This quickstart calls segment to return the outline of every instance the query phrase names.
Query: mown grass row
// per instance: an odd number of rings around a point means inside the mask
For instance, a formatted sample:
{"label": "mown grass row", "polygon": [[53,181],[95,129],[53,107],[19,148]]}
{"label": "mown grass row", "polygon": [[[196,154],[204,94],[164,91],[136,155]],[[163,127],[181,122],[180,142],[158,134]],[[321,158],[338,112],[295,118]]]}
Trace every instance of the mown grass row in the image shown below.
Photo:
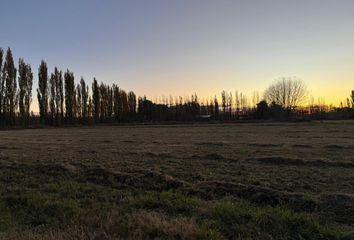
{"label": "mown grass row", "polygon": [[88,183],[67,182],[54,183],[41,186],[40,191],[28,189],[24,191],[15,191],[2,194],[0,201],[0,230],[4,238],[9,237],[15,232],[19,239],[24,234],[30,239],[51,239],[70,238],[83,239],[88,236],[96,236],[100,239],[108,239],[120,237],[134,239],[152,239],[156,238],[171,239],[354,239],[354,230],[329,223],[322,222],[315,213],[296,213],[285,207],[258,206],[244,200],[236,198],[228,198],[206,201],[194,196],[187,196],[181,193],[168,191],[162,192],[129,190],[120,190]]}

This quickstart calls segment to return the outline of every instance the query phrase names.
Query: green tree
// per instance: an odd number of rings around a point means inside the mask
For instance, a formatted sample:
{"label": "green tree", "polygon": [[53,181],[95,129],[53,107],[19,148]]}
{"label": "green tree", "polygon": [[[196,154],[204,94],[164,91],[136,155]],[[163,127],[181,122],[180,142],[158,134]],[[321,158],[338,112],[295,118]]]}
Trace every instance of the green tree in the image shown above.
{"label": "green tree", "polygon": [[38,70],[38,82],[37,97],[39,106],[40,116],[40,120],[43,125],[44,123],[45,125],[47,116],[48,110],[48,72],[47,63],[43,60],[42,60]]}

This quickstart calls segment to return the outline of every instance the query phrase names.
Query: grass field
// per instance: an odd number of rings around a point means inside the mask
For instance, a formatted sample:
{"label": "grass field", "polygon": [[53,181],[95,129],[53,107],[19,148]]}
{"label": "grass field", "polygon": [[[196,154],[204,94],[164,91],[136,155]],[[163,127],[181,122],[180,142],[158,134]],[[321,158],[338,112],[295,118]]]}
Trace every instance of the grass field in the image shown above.
{"label": "grass field", "polygon": [[354,239],[354,122],[279,123],[251,123],[202,125],[91,127],[0,131],[0,239],[201,239]]}

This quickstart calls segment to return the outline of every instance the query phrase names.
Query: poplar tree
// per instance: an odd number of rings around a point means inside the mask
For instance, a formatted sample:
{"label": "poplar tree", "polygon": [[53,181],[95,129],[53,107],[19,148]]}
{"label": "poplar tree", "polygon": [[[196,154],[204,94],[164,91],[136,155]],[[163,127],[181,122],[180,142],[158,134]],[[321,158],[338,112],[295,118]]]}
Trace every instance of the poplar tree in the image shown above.
{"label": "poplar tree", "polygon": [[89,92],[88,85],[87,87],[85,81],[82,77],[80,81],[81,100],[81,104],[82,110],[81,108],[82,118],[84,123],[87,123],[88,119],[88,102]]}
{"label": "poplar tree", "polygon": [[4,66],[3,75],[5,83],[5,92],[4,90],[5,95],[4,99],[5,113],[6,122],[11,126],[15,124],[15,112],[16,108],[17,86],[16,75],[17,71],[14,62],[11,49],[9,47],[6,54],[6,56]]}
{"label": "poplar tree", "polygon": [[43,125],[44,123],[45,125],[47,116],[48,110],[48,72],[47,63],[43,60],[42,60],[38,70],[38,82],[37,97],[39,106],[40,116],[40,120]]}
{"label": "poplar tree", "polygon": [[51,114],[52,124],[60,125],[62,120],[63,98],[62,94],[63,88],[62,72],[57,69],[57,67],[55,67],[54,71],[51,75],[50,82],[50,100],[49,102]]}
{"label": "poplar tree", "polygon": [[127,94],[124,90],[120,90],[120,99],[119,97],[120,102],[119,105],[121,106],[121,110],[120,119],[122,121],[126,121],[128,117],[128,103]]}
{"label": "poplar tree", "polygon": [[215,119],[218,120],[219,120],[219,104],[217,99],[215,95],[214,100],[214,109]]}
{"label": "poplar tree", "polygon": [[98,84],[96,79],[94,78],[92,85],[92,97],[93,113],[95,122],[97,122],[99,121],[100,103],[100,93]]}
{"label": "poplar tree", "polygon": [[76,107],[75,105],[76,111],[76,115],[80,122],[82,119],[82,95],[80,82],[78,85],[77,83],[76,92]]}
{"label": "poplar tree", "polygon": [[113,85],[113,102],[114,116],[117,122],[118,121],[119,121],[120,116],[121,112],[120,97],[120,91],[118,86],[114,84]]}
{"label": "poplar tree", "polygon": [[0,123],[2,126],[3,122],[3,113],[4,95],[4,86],[3,69],[3,50],[4,49],[0,48]]}
{"label": "poplar tree", "polygon": [[58,72],[58,86],[57,84],[58,101],[60,112],[60,116],[59,120],[60,122],[63,121],[64,117],[64,86],[63,82],[62,71]]}
{"label": "poplar tree", "polygon": [[88,122],[92,116],[93,118],[93,107],[92,98],[93,97],[89,96],[88,105]]}
{"label": "poplar tree", "polygon": [[134,93],[135,92],[130,91],[128,94],[128,108],[129,116],[130,120],[133,120],[135,118],[136,112],[136,107],[137,103],[136,96]]}
{"label": "poplar tree", "polygon": [[49,82],[49,103],[50,117],[50,121],[53,125],[55,121],[56,109],[57,109],[56,106],[56,78],[55,73],[52,73]]}
{"label": "poplar tree", "polygon": [[23,125],[27,125],[29,120],[30,112],[29,112],[32,99],[33,74],[31,68],[30,64],[26,64],[24,60],[20,58],[19,63],[19,76],[18,80],[19,88],[18,98],[19,104],[19,108],[21,119]]}
{"label": "poplar tree", "polygon": [[100,116],[101,122],[105,121],[107,119],[108,101],[108,94],[107,87],[102,81],[99,87],[100,103]]}
{"label": "poplar tree", "polygon": [[108,86],[108,97],[107,116],[109,120],[111,120],[113,113],[113,87]]}
{"label": "poplar tree", "polygon": [[63,104],[64,100],[63,87],[63,83],[62,72],[60,71],[55,67],[54,73],[55,79],[55,102],[56,109],[55,117],[57,126],[58,125],[60,125],[63,119]]}
{"label": "poplar tree", "polygon": [[73,121],[74,113],[75,92],[74,76],[73,73],[68,70],[67,70],[65,74],[64,74],[65,94],[65,110],[67,121],[71,123]]}
{"label": "poplar tree", "polygon": [[223,115],[223,119],[224,121],[226,117],[227,101],[227,93],[224,91],[223,90],[221,94],[222,102]]}

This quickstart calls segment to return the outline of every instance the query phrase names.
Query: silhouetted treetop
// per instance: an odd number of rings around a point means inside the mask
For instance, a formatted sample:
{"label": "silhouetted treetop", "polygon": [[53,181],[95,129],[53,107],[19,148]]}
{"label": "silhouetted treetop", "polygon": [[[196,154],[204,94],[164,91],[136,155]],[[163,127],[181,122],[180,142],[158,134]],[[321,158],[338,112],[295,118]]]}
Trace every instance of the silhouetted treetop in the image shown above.
{"label": "silhouetted treetop", "polygon": [[290,77],[286,78],[282,78],[267,88],[264,94],[264,97],[267,102],[270,103],[274,102],[275,103],[290,111],[294,110],[294,109],[302,104],[306,100],[308,92],[306,86],[301,79],[294,77]]}

